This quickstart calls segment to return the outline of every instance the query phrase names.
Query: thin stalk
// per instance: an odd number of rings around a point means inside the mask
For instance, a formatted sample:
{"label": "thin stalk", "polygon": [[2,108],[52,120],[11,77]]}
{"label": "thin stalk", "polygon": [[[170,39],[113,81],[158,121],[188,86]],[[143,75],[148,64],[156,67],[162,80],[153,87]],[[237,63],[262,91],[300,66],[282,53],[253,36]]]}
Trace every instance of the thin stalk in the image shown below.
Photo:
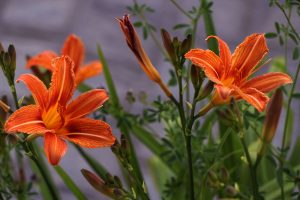
{"label": "thin stalk", "polygon": [[[30,158],[34,163],[37,167],[43,179],[46,184],[50,194],[51,194],[52,199],[58,200],[60,199],[57,188],[56,188],[51,176],[50,172],[46,169],[48,169],[45,162],[44,162],[43,158],[42,158],[37,145],[35,143],[23,142],[22,141],[22,145],[25,151],[29,156]],[[34,150],[39,158],[38,160],[37,158],[31,150],[31,149],[35,149]]]}
{"label": "thin stalk", "polygon": [[253,164],[248,148],[244,139],[244,134],[245,134],[244,130],[243,121],[240,113],[236,105],[235,104],[235,108],[234,108],[238,123],[238,130],[240,133],[241,134],[240,139],[244,152],[245,153],[249,168],[252,185],[252,189],[253,195],[254,200],[259,200],[259,190],[258,183],[256,175],[256,169]]}
{"label": "thin stalk", "polygon": [[297,38],[298,40],[299,41],[300,41],[300,37],[293,25],[290,20],[290,18],[288,14],[286,12],[282,5],[281,5],[276,1],[275,0],[275,5],[281,10],[285,17],[288,23],[288,24]]}
{"label": "thin stalk", "polygon": [[[288,123],[292,98],[293,93],[295,88],[298,77],[299,70],[300,66],[300,64],[299,63],[297,70],[293,84],[288,99],[287,110],[284,127],[283,136],[281,146],[281,148],[282,152],[285,148],[286,144],[287,133],[288,127]],[[287,14],[284,8],[277,2],[275,2],[275,3],[280,10],[281,10],[285,17],[288,23],[287,28],[287,29],[290,27],[295,35],[296,35],[297,39],[300,40],[299,34],[297,33],[290,20],[291,15],[291,11],[289,8],[289,13]],[[280,158],[280,175],[282,180],[284,176],[283,172],[284,158],[285,160],[283,153],[281,153]],[[288,34],[286,30],[285,35],[285,63],[287,67],[287,46]],[[284,184],[278,184],[280,185],[281,195],[281,199],[285,200],[285,188]]]}
{"label": "thin stalk", "polygon": [[249,167],[251,179],[252,181],[252,188],[253,196],[254,200],[259,200],[259,195],[258,184],[256,176],[256,171],[253,164],[246,144],[244,138],[241,138],[241,142],[244,150]]}
{"label": "thin stalk", "polygon": [[[142,21],[145,25],[152,39],[156,45],[157,47],[166,58],[169,58],[168,54],[166,52],[162,46],[161,45],[161,44],[156,36],[153,32],[149,27],[145,16],[144,16],[142,12],[138,12],[137,14],[138,16]],[[133,0],[134,4],[138,5],[138,4],[137,0]]]}
{"label": "thin stalk", "polygon": [[178,4],[176,0],[170,0],[173,5],[181,12],[187,17],[192,20],[193,20],[193,17],[187,12]]}

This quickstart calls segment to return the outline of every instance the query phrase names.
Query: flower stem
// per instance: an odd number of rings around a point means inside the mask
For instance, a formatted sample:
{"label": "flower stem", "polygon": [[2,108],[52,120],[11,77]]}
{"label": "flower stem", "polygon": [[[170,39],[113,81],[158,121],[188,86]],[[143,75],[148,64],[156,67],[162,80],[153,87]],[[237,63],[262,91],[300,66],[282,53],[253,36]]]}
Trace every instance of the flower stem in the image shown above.
{"label": "flower stem", "polygon": [[176,1],[177,0],[170,0],[173,5],[187,17],[192,20],[193,20],[193,17],[180,6]]}
{"label": "flower stem", "polygon": [[258,184],[256,176],[256,171],[251,159],[247,146],[245,142],[244,138],[241,138],[241,142],[244,150],[249,167],[251,179],[252,181],[252,188],[253,196],[254,200],[259,200],[259,195]]}

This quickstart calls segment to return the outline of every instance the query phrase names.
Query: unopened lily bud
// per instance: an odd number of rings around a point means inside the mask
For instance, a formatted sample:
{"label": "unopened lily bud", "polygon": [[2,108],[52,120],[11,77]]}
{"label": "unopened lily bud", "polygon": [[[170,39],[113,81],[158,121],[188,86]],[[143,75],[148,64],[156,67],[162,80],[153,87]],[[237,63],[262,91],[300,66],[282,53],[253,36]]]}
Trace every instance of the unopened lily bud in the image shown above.
{"label": "unopened lily bud", "polygon": [[8,53],[10,58],[11,64],[11,70],[14,71],[15,71],[16,67],[16,51],[14,46],[13,45],[9,45],[8,49]]}
{"label": "unopened lily bud", "polygon": [[124,14],[123,19],[117,19],[123,32],[124,33],[127,44],[132,51],[135,55],[140,65],[149,78],[155,82],[160,82],[161,80],[160,75],[156,69],[151,62],[148,56],[144,50],[142,46],[141,42],[137,33],[129,19],[129,15],[125,15]]}
{"label": "unopened lily bud", "polygon": [[192,65],[191,68],[190,74],[192,83],[194,87],[197,87],[200,81],[199,80],[200,76],[199,75],[200,68],[196,67],[198,66]]}
{"label": "unopened lily bud", "polygon": [[169,97],[173,97],[172,93],[171,93],[166,85],[162,81],[159,73],[153,65],[143,48],[141,42],[137,33],[130,21],[128,15],[124,15],[122,19],[117,19],[124,34],[127,44],[132,51],[135,55],[141,67],[147,76],[153,81],[159,84],[162,89],[167,96]]}
{"label": "unopened lily bud", "polygon": [[173,63],[176,61],[176,55],[174,47],[172,42],[171,37],[169,34],[165,29],[161,29],[161,35],[163,42],[165,48],[168,53],[168,54],[170,58]]}
{"label": "unopened lily bud", "polygon": [[280,116],[283,102],[283,95],[280,89],[277,89],[272,97],[267,110],[266,112],[266,116],[263,127],[263,139],[266,143],[270,143],[272,140],[275,134]]}
{"label": "unopened lily bud", "polygon": [[229,174],[228,170],[224,167],[221,167],[219,174],[220,180],[224,183],[226,183],[229,179]]}
{"label": "unopened lily bud", "polygon": [[189,51],[191,47],[192,43],[192,37],[190,33],[188,36],[187,34],[187,38],[182,41],[181,46],[181,52],[180,50],[181,55],[183,55]]}
{"label": "unopened lily bud", "polygon": [[9,84],[9,85],[13,85],[14,83],[15,72],[16,66],[16,53],[14,48],[13,45],[10,45],[7,52],[4,51],[2,45],[0,48],[0,66],[3,72],[6,77]]}
{"label": "unopened lily bud", "polygon": [[214,83],[212,81],[208,81],[206,85],[205,85],[203,90],[201,91],[203,92],[200,92],[197,98],[199,100],[201,100],[205,98],[209,95],[210,95],[214,88]]}
{"label": "unopened lily bud", "polygon": [[92,186],[98,191],[105,195],[109,197],[114,198],[113,189],[114,188],[109,188],[102,179],[93,173],[88,170],[84,169],[82,169],[81,172],[85,178],[90,184]]}
{"label": "unopened lily bud", "polygon": [[218,178],[215,172],[211,171],[208,171],[208,175],[209,179],[213,182],[218,182]]}

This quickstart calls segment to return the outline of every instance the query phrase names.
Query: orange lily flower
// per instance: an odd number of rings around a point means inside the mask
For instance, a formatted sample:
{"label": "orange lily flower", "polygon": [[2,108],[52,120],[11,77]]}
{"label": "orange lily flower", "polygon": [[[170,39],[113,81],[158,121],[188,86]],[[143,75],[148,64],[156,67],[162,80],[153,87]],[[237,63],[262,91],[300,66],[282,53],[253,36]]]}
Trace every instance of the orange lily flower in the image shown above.
{"label": "orange lily flower", "polygon": [[213,38],[217,39],[219,46],[220,57],[210,50],[197,49],[193,49],[186,53],[185,57],[190,60],[204,71],[205,75],[214,83],[215,91],[213,95],[212,100],[208,106],[204,109],[204,113],[206,112],[215,105],[229,102],[231,96],[237,99],[243,99],[255,107],[260,112],[264,111],[269,100],[269,97],[265,94],[285,84],[293,83],[291,77],[286,74],[278,72],[269,73],[252,78],[249,81],[249,77],[255,73],[260,68],[256,68],[268,51],[266,40],[263,34],[252,34],[245,39],[236,49],[232,55],[227,44],[223,40],[216,36],[209,36],[208,39]]}
{"label": "orange lily flower", "polygon": [[[74,34],[70,34],[67,38],[64,43],[61,53],[62,55],[66,55],[70,57],[74,62],[75,66],[74,65],[75,80],[77,85],[84,81],[86,79],[90,78],[99,74],[102,72],[102,64],[98,61],[93,61],[83,66],[82,65],[84,58],[85,52],[84,45],[80,38]],[[33,66],[41,66],[52,72],[55,70],[51,64],[52,59],[53,59],[59,56],[54,52],[52,51],[44,51],[31,58],[27,61],[26,68],[29,68]]]}
{"label": "orange lily flower", "polygon": [[115,138],[112,134],[111,127],[103,121],[86,118],[85,116],[99,108],[108,98],[106,91],[102,89],[95,89],[82,94],[75,99],[69,102],[76,87],[74,71],[74,62],[67,56],[63,56],[52,60],[52,66],[54,70],[52,76],[51,85],[49,89],[35,76],[31,74],[24,74],[19,77],[17,81],[23,81],[31,92],[36,104],[22,107],[13,113],[6,122],[4,128],[5,132],[10,133],[16,133],[20,132],[36,136],[44,136],[44,147],[45,153],[49,161],[53,165],[57,165],[68,149],[65,140],[73,142],[83,147],[92,148],[111,146],[115,142]]}

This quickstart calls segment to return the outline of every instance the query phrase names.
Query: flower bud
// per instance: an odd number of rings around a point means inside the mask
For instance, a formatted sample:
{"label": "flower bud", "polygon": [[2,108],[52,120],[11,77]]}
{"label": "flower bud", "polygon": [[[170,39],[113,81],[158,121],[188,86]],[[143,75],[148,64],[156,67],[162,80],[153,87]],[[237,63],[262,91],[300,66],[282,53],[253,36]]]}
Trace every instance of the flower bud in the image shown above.
{"label": "flower bud", "polygon": [[9,45],[8,49],[8,53],[11,61],[11,70],[14,71],[15,71],[16,67],[16,51],[14,46],[13,45]]}
{"label": "flower bud", "polygon": [[275,134],[280,116],[283,102],[283,95],[280,89],[277,89],[272,97],[268,108],[266,112],[266,116],[263,127],[263,139],[266,143],[270,143],[272,140]]}
{"label": "flower bud", "polygon": [[163,42],[165,48],[168,53],[169,56],[173,64],[174,63],[176,62],[176,55],[174,47],[172,42],[171,37],[168,32],[164,29],[161,29],[161,35]]}
{"label": "flower bud", "polygon": [[140,40],[136,31],[130,21],[128,15],[124,15],[122,19],[117,19],[124,34],[127,44],[132,51],[135,55],[141,67],[147,76],[153,81],[159,84],[162,89],[167,96],[171,98],[173,96],[166,85],[162,81],[159,73],[153,65],[143,48]]}
{"label": "flower bud", "polygon": [[114,198],[113,189],[108,187],[102,179],[93,173],[88,170],[84,169],[81,169],[81,172],[85,178],[90,184],[92,186],[98,191],[105,195],[109,197]]}
{"label": "flower bud", "polygon": [[200,92],[197,98],[199,100],[201,100],[205,98],[209,95],[210,95],[214,88],[214,82],[210,81],[208,81],[206,85],[205,85],[203,90],[201,91],[203,92]]}
{"label": "flower bud", "polygon": [[228,170],[224,167],[221,167],[219,174],[220,181],[222,181],[224,183],[228,182],[229,178],[229,174]]}
{"label": "flower bud", "polygon": [[187,34],[187,38],[182,41],[181,46],[181,52],[180,50],[181,55],[185,55],[185,53],[186,53],[190,50],[192,43],[192,37],[190,33],[188,36]]}
{"label": "flower bud", "polygon": [[124,15],[122,19],[117,19],[124,34],[127,44],[132,51],[135,55],[140,65],[146,74],[152,81],[157,82],[161,82],[161,78],[160,75],[156,69],[151,62],[148,56],[144,50],[142,46],[141,42],[136,31],[130,21],[128,15]]}
{"label": "flower bud", "polygon": [[14,84],[14,80],[16,67],[16,54],[15,49],[13,45],[9,45],[8,52],[5,52],[3,49],[2,45],[0,45],[0,66],[4,74],[5,75],[10,86]]}
{"label": "flower bud", "polygon": [[259,152],[259,155],[263,155],[264,154],[266,150],[267,144],[271,143],[276,131],[280,116],[283,103],[283,95],[281,90],[279,89],[277,89],[273,95],[270,101],[268,108],[267,108],[265,120],[263,125],[262,136],[262,144],[261,148]]}
{"label": "flower bud", "polygon": [[192,65],[191,68],[190,75],[192,83],[195,89],[197,87],[200,81],[200,73],[201,69],[198,67],[194,65]]}

